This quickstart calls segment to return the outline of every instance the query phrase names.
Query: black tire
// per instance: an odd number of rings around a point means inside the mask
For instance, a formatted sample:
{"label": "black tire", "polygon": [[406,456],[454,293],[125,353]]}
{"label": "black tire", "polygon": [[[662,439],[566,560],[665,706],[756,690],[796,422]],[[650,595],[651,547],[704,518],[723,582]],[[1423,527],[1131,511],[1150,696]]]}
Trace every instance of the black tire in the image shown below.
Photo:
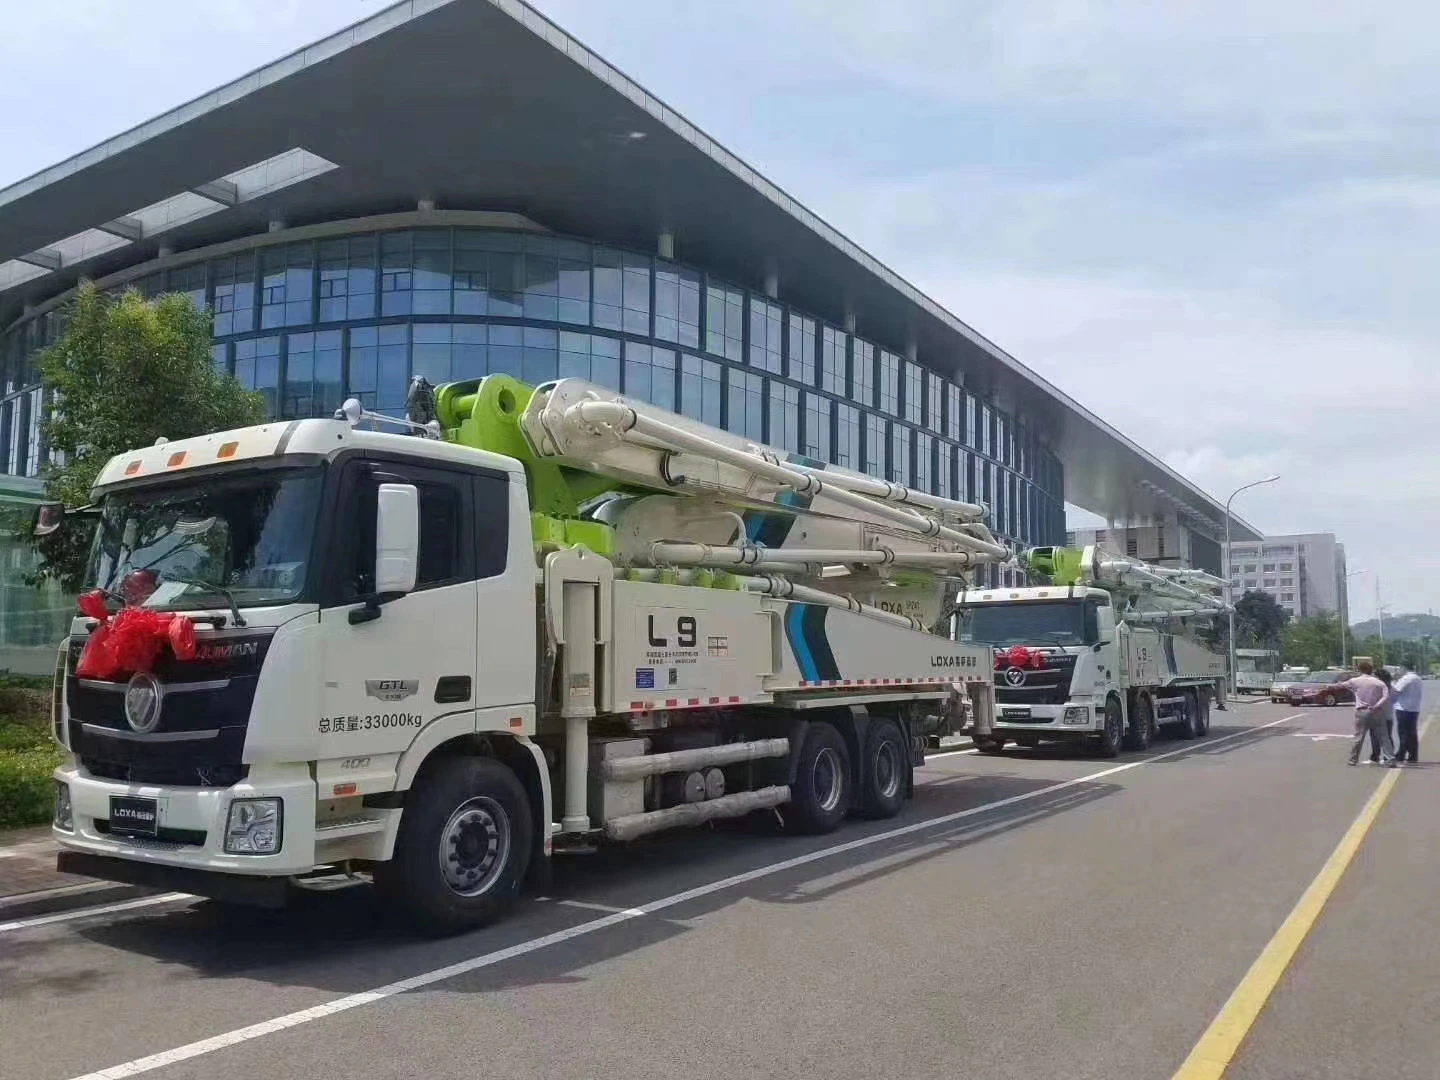
{"label": "black tire", "polygon": [[1201,688],[1196,695],[1198,708],[1197,717],[1197,736],[1202,738],[1208,735],[1210,727],[1211,695]]}
{"label": "black tire", "polygon": [[1027,749],[1033,749],[1039,746],[1040,740],[1038,736],[1030,735],[1018,735],[1015,740],[1017,745]]}
{"label": "black tire", "polygon": [[1153,702],[1145,693],[1137,693],[1134,698],[1125,738],[1125,748],[1132,750],[1147,750],[1151,744],[1154,734]]}
{"label": "black tire", "polygon": [[1333,707],[1336,703],[1335,695],[1327,692],[1320,698],[1320,704],[1325,707]]}
{"label": "black tire", "polygon": [[533,830],[529,800],[522,783],[504,763],[484,757],[446,757],[426,768],[408,794],[391,860],[376,867],[375,885],[387,899],[397,904],[425,933],[455,933],[485,925],[506,912],[522,888],[531,857]]}
{"label": "black tire", "polygon": [[892,720],[886,719],[870,724],[866,737],[860,779],[860,803],[864,816],[877,819],[894,817],[903,806],[910,784],[911,763],[908,745],[898,724]]}
{"label": "black tire", "polygon": [[981,736],[974,739],[975,746],[980,753],[988,755],[996,755],[1001,753],[1005,747],[1006,739],[1002,736]]}
{"label": "black tire", "polygon": [[781,808],[788,828],[807,834],[821,834],[831,832],[841,824],[850,808],[853,795],[852,773],[848,747],[838,730],[829,723],[815,722],[809,727],[799,754],[795,779],[791,786],[791,800]]}
{"label": "black tire", "polygon": [[1097,752],[1102,756],[1108,758],[1118,757],[1124,742],[1124,718],[1120,702],[1115,696],[1106,700],[1104,711],[1104,728],[1096,744]]}
{"label": "black tire", "polygon": [[1176,732],[1179,738],[1186,740],[1194,739],[1200,734],[1199,727],[1199,696],[1195,690],[1187,690],[1183,693],[1185,714],[1183,720],[1177,727]]}

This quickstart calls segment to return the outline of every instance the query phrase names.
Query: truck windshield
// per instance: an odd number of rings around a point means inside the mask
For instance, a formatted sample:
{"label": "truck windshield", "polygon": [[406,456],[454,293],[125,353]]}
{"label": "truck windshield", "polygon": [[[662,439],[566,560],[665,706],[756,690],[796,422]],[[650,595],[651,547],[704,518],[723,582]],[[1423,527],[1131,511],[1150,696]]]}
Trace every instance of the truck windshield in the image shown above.
{"label": "truck windshield", "polygon": [[322,479],[320,468],[275,470],[113,493],[105,496],[86,577],[86,588],[99,587],[129,603],[165,610],[180,610],[221,605],[254,606],[291,600],[303,591],[318,511]]}
{"label": "truck windshield", "polygon": [[1086,645],[1094,643],[1093,619],[1086,619],[1086,604],[1082,601],[1061,600],[1057,601],[1030,601],[971,605],[961,608],[961,641],[1004,647],[1020,644],[1035,645]]}

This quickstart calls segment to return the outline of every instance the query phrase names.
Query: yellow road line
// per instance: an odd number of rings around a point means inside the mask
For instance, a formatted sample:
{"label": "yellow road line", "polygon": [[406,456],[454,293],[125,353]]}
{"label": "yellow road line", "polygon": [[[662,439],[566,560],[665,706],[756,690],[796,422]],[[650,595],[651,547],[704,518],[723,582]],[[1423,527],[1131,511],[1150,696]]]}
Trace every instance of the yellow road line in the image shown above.
{"label": "yellow road line", "polygon": [[[1312,883],[1260,954],[1176,1073],[1172,1080],[1220,1080],[1319,915],[1390,796],[1402,770],[1388,770]],[[1431,722],[1428,718],[1418,734],[1422,739]]]}

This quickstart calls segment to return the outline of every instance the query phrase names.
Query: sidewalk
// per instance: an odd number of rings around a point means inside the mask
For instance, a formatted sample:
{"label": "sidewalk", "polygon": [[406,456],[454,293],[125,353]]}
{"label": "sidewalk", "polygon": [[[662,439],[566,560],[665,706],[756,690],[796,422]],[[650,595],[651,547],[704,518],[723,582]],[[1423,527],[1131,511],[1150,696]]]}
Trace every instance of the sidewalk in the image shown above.
{"label": "sidewalk", "polygon": [[55,870],[56,846],[50,836],[50,826],[44,825],[0,832],[0,922],[135,897],[153,890],[59,873]]}

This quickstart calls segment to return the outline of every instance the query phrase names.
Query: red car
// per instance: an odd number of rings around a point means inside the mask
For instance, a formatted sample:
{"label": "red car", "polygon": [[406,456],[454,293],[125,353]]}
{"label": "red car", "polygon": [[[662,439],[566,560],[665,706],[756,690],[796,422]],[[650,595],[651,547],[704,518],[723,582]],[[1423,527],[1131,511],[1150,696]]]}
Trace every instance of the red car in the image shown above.
{"label": "red car", "polygon": [[1288,701],[1291,706],[1312,705],[1332,706],[1341,703],[1351,703],[1354,699],[1353,692],[1346,686],[1340,684],[1358,674],[1350,671],[1323,671],[1310,674],[1305,680],[1290,687],[1288,693]]}

